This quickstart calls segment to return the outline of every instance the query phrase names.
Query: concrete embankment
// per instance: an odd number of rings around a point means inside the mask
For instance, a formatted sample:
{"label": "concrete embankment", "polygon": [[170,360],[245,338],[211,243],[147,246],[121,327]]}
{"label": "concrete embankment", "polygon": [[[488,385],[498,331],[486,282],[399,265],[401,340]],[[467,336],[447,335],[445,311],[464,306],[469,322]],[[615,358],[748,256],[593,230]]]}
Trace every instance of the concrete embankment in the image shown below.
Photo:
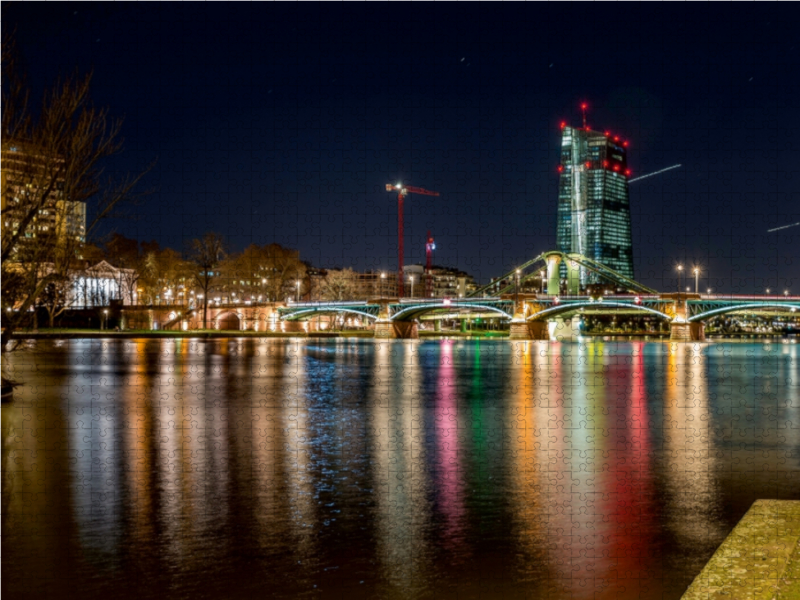
{"label": "concrete embankment", "polygon": [[757,500],[719,548],[685,593],[681,600],[744,600],[800,600],[800,501]]}

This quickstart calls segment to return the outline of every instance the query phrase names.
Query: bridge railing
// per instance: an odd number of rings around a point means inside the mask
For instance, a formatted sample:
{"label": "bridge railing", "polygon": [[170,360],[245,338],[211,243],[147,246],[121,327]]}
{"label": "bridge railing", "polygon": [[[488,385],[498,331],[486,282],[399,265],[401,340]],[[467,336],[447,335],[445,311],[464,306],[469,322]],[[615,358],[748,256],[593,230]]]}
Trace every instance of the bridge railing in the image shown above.
{"label": "bridge railing", "polygon": [[399,304],[433,304],[448,303],[451,305],[460,303],[467,304],[473,304],[477,302],[493,302],[502,301],[496,297],[491,296],[487,297],[480,297],[458,298],[447,297],[437,298],[405,298],[399,299]]}
{"label": "bridge railing", "polygon": [[301,308],[312,307],[329,306],[333,305],[338,306],[362,306],[368,304],[368,300],[358,301],[329,301],[297,302],[289,300],[287,304],[287,308]]}

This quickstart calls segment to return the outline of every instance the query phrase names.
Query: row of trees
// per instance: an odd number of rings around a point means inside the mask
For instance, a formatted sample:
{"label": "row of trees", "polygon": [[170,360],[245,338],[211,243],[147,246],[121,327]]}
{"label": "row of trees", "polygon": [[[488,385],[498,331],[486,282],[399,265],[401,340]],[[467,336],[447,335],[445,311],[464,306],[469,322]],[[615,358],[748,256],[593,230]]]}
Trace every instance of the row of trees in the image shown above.
{"label": "row of trees", "polygon": [[208,302],[217,299],[227,303],[248,300],[258,302],[282,301],[298,292],[297,281],[301,283],[301,288],[308,289],[307,265],[300,261],[298,252],[273,243],[261,246],[252,244],[239,253],[229,252],[224,239],[216,233],[210,232],[200,238],[190,240],[181,253],[171,248],[161,248],[157,242],[140,242],[115,233],[105,245],[104,250],[99,255],[114,266],[124,269],[126,295],[140,304],[176,304],[202,306],[206,314]]}

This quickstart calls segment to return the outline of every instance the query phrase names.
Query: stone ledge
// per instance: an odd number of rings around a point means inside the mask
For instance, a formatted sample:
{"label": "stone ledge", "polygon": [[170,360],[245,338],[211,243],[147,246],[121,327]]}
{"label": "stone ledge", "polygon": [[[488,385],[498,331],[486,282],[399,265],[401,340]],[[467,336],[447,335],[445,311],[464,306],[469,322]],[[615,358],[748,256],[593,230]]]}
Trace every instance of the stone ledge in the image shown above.
{"label": "stone ledge", "polygon": [[683,595],[682,600],[740,599],[755,600],[779,600],[800,599],[800,501],[757,500],[717,550],[708,563]]}

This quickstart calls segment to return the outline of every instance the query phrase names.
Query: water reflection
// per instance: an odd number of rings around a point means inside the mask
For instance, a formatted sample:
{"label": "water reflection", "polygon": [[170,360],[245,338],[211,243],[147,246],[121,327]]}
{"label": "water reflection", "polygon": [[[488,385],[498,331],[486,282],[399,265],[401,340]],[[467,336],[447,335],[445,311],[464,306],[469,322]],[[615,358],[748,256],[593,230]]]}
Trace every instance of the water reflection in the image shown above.
{"label": "water reflection", "polygon": [[2,411],[3,591],[10,594],[145,597],[161,594],[235,597],[364,594],[382,597],[468,597],[486,595],[572,598],[677,598],[756,497],[798,497],[798,361],[796,346],[768,344],[557,343],[539,342],[296,340],[155,340],[39,342],[5,360],[14,377],[30,383]]}

